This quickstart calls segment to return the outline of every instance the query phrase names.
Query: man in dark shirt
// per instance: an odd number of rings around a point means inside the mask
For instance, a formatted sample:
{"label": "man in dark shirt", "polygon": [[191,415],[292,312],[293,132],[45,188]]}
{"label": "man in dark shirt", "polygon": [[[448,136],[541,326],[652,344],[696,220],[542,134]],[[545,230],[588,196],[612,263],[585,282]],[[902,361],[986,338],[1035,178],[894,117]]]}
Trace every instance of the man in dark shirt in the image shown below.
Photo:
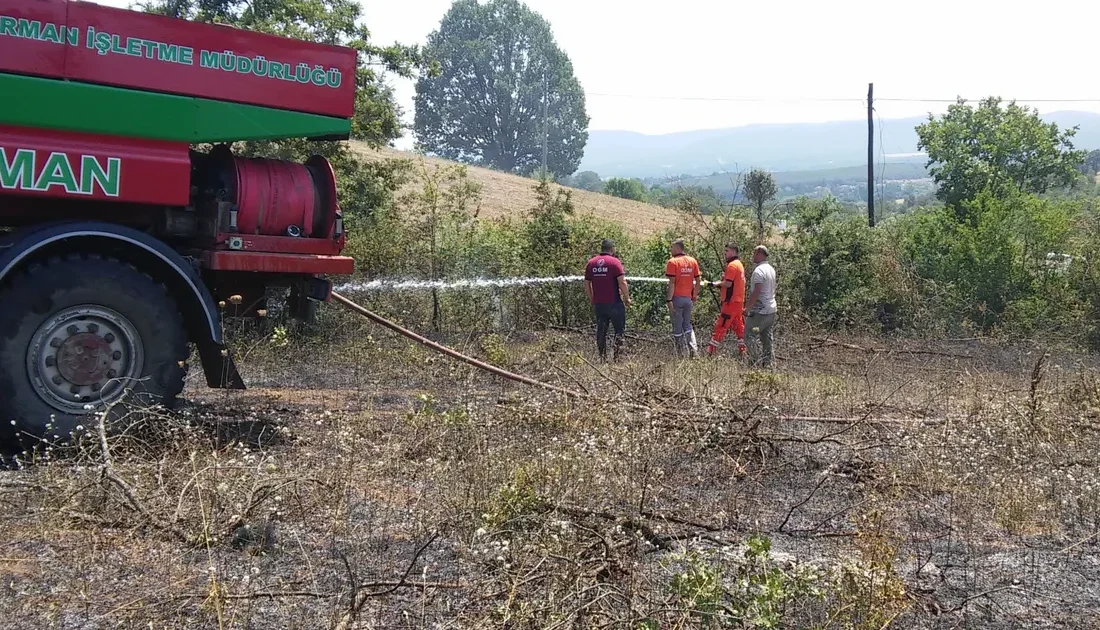
{"label": "man in dark shirt", "polygon": [[625,325],[625,308],[630,305],[629,291],[622,262],[616,257],[615,247],[612,241],[606,239],[601,242],[601,254],[592,258],[587,262],[584,276],[585,291],[594,308],[597,326],[596,338],[598,351],[602,359],[607,359],[607,348],[606,339],[609,325],[614,328],[614,338],[613,357],[617,360],[621,352]]}

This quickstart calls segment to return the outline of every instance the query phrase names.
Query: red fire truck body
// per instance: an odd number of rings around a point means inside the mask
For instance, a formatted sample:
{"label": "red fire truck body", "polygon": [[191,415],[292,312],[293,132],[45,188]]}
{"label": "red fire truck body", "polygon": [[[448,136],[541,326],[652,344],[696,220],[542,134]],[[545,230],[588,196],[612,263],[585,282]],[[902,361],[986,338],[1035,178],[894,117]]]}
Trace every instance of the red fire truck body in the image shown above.
{"label": "red fire truck body", "polygon": [[325,276],[351,274],[354,261],[342,254],[345,237],[332,166],[318,155],[302,163],[234,156],[232,142],[294,138],[341,140],[349,136],[355,97],[355,50],[67,0],[0,0],[0,152],[0,425],[35,437],[69,434],[92,409],[172,402],[181,391],[191,347],[195,346],[210,387],[244,388],[222,337],[222,316],[260,314],[269,287],[290,287],[290,313],[308,318],[315,302],[327,300],[332,288]]}

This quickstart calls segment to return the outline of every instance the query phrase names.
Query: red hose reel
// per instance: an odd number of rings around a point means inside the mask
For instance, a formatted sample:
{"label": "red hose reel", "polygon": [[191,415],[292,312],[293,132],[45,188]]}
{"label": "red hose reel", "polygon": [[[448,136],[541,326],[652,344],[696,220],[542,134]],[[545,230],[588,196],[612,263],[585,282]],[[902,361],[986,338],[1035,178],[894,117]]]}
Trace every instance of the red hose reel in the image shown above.
{"label": "red hose reel", "polygon": [[313,156],[304,164],[264,158],[245,158],[231,156],[225,182],[232,186],[232,197],[237,207],[236,225],[239,233],[272,236],[296,236],[330,238],[334,236],[337,211],[335,179],[331,164],[321,156]]}

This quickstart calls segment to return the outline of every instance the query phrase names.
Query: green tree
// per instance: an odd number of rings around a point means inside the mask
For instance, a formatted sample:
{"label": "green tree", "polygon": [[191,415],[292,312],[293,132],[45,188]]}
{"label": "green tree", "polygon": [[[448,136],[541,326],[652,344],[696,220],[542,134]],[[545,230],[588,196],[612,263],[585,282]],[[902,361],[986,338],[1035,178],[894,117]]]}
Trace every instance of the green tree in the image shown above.
{"label": "green tree", "polygon": [[1093,174],[1100,172],[1100,149],[1095,149],[1088,152],[1084,160],[1083,166],[1086,173]]}
{"label": "green tree", "polygon": [[[574,208],[570,191],[560,188],[553,189],[548,179],[543,179],[534,187],[537,203],[530,211],[530,218],[525,227],[529,261],[535,262],[532,271],[547,275],[566,275],[573,266],[570,254],[573,248],[573,232],[570,220],[574,214]],[[567,325],[569,318],[568,288],[564,282],[557,286],[560,309],[560,324]]]}
{"label": "green tree", "polygon": [[800,310],[830,324],[846,324],[867,319],[873,313],[876,291],[873,262],[876,254],[875,233],[860,217],[845,214],[841,205],[835,198],[812,200],[802,197],[795,204],[795,221],[799,229],[797,241],[785,260],[790,298]]}
{"label": "green tree", "polygon": [[778,194],[778,188],[771,173],[761,169],[754,169],[745,177],[743,194],[752,207],[756,221],[756,237],[758,241],[762,241],[765,235],[764,225],[769,213],[764,207]]}
{"label": "green tree", "polygon": [[1100,350],[1100,210],[1095,201],[1090,201],[1082,208],[1081,219],[1076,231],[1081,242],[1077,247],[1076,256],[1069,266],[1069,278],[1081,304],[1085,320],[1081,330],[1086,344],[1092,350]]}
{"label": "green tree", "polygon": [[963,202],[962,212],[972,221],[959,221],[954,210],[942,208],[916,213],[902,223],[899,236],[901,248],[913,271],[925,281],[929,299],[935,301],[942,313],[954,313],[984,330],[1009,323],[1028,333],[1044,319],[1048,322],[1061,310],[1058,300],[1049,298],[1053,277],[1047,273],[1046,254],[1064,250],[1078,209],[1071,200],[1054,200],[1013,192],[1001,197],[986,189],[973,200]]}
{"label": "green tree", "polygon": [[649,202],[663,207],[675,209],[687,204],[697,207],[702,214],[709,215],[720,211],[725,204],[721,197],[717,194],[711,186],[687,185],[678,185],[667,187],[655,185],[650,188],[647,198]]}
{"label": "green tree", "polygon": [[476,0],[457,0],[428,39],[427,53],[442,64],[441,73],[421,72],[416,89],[414,124],[420,149],[451,159],[483,164],[505,171],[529,174],[541,165],[545,132],[548,170],[562,177],[574,173],[578,167],[588,136],[584,93],[575,76],[570,59],[556,44],[548,22],[517,0],[492,0],[482,5]]}
{"label": "green tree", "polygon": [[573,176],[572,181],[572,185],[577,188],[594,192],[601,192],[605,184],[598,174],[592,171],[583,171]]}
{"label": "green tree", "polygon": [[537,204],[530,211],[530,218],[525,227],[531,261],[538,261],[537,266],[542,273],[561,274],[569,270],[568,253],[571,249],[572,238],[569,222],[574,213],[571,192],[559,187],[555,189],[548,180],[541,180],[534,188]]}
{"label": "green tree", "polygon": [[955,211],[958,219],[974,222],[976,218],[965,215],[964,202],[975,199],[984,189],[1002,197],[1013,189],[1023,192],[1041,194],[1053,188],[1072,184],[1078,173],[1077,167],[1084,161],[1086,152],[1075,150],[1072,141],[1077,129],[1060,130],[1056,124],[1043,122],[1036,111],[1011,101],[1004,107],[1000,98],[989,97],[973,108],[960,98],[942,117],[929,116],[929,121],[917,127],[919,149],[927,152],[929,170],[938,186],[937,196]]}
{"label": "green tree", "polygon": [[647,196],[647,191],[643,182],[637,179],[619,178],[611,178],[605,183],[604,192],[609,195],[625,199],[640,201],[646,200]]}

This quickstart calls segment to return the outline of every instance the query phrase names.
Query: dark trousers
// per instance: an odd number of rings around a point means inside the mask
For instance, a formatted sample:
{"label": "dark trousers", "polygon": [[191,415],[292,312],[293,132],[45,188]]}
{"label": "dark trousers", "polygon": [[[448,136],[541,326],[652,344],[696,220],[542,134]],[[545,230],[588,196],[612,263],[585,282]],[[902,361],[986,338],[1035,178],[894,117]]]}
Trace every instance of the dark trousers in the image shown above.
{"label": "dark trousers", "polygon": [[609,325],[614,328],[614,354],[618,355],[622,346],[625,327],[625,308],[623,303],[613,303],[609,304],[594,304],[594,308],[597,327],[596,335],[597,347],[601,357],[606,358],[607,350],[607,336]]}

